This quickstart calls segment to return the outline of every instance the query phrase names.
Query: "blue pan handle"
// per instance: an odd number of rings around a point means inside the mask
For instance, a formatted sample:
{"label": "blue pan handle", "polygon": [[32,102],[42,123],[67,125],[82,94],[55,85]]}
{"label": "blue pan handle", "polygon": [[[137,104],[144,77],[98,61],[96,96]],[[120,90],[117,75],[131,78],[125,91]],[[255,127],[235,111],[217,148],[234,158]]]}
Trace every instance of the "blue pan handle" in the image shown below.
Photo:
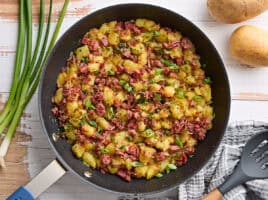
{"label": "blue pan handle", "polygon": [[26,188],[23,186],[22,186],[16,190],[12,195],[7,198],[7,200],[34,200],[34,198],[30,191]]}
{"label": "blue pan handle", "polygon": [[7,198],[7,200],[33,200],[35,199],[49,187],[62,177],[66,172],[66,171],[57,160],[54,160],[41,172],[29,182],[26,186],[22,186],[15,191],[12,195]]}

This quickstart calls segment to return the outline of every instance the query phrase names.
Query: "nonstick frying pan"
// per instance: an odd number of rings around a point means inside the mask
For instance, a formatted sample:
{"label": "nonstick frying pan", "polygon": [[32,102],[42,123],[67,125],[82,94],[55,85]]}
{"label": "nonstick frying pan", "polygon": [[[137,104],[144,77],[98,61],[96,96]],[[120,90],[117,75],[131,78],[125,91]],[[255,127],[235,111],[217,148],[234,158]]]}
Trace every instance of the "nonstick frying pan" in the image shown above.
{"label": "nonstick frying pan", "polygon": [[[144,4],[122,4],[105,8],[92,13],[79,21],[74,25],[60,38],[47,61],[43,74],[39,91],[39,104],[41,120],[45,133],[49,140],[50,144],[56,155],[57,159],[27,185],[21,188],[8,199],[14,200],[20,196],[22,200],[27,199],[35,198],[63,175],[68,170],[84,181],[97,187],[104,190],[124,194],[151,194],[173,188],[191,177],[199,171],[207,162],[211,157],[217,148],[225,131],[228,122],[230,107],[230,92],[228,78],[222,61],[219,54],[211,42],[202,31],[189,21],[175,12],[156,6]],[[123,21],[137,18],[145,18],[153,20],[164,26],[180,31],[194,43],[197,52],[201,57],[201,63],[206,64],[205,70],[207,75],[211,77],[212,81],[212,90],[213,104],[215,115],[213,122],[213,127],[208,133],[204,141],[200,142],[197,147],[194,157],[189,160],[187,164],[168,174],[166,174],[160,179],[152,179],[148,181],[143,179],[134,179],[128,184],[117,176],[108,174],[105,175],[98,171],[90,169],[79,160],[75,158],[71,152],[71,145],[62,139],[58,139],[55,134],[59,129],[58,123],[51,112],[53,106],[51,99],[56,89],[56,79],[62,68],[65,65],[71,51],[75,50],[79,45],[79,41],[90,28],[97,27],[108,21],[116,20]]]}

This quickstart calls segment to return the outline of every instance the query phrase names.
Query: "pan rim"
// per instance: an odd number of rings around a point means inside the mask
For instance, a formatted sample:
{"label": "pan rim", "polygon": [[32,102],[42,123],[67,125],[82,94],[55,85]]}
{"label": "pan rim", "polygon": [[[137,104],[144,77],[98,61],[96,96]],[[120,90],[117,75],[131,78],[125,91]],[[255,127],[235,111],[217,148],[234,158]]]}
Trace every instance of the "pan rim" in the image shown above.
{"label": "pan rim", "polygon": [[[216,48],[214,44],[202,30],[195,24],[190,20],[178,13],[165,7],[159,6],[154,4],[144,3],[124,3],[122,4],[115,4],[95,10],[77,21],[66,30],[57,41],[48,58],[46,61],[42,74],[38,91],[38,102],[39,114],[43,130],[48,139],[49,143],[53,150],[59,163],[64,166],[65,169],[75,175],[88,184],[89,184],[100,190],[120,195],[137,195],[141,196],[146,195],[150,195],[169,191],[188,180],[197,174],[201,169],[205,167],[208,162],[212,157],[215,153],[219,146],[225,133],[228,123],[230,115],[231,105],[230,84],[227,72],[222,58],[219,52]],[[143,6],[154,7],[162,10],[176,15],[180,17],[201,33],[214,50],[216,56],[220,63],[220,67],[222,68],[223,72],[224,79],[225,79],[228,98],[226,109],[226,117],[224,121],[224,125],[218,140],[214,145],[215,146],[205,160],[203,165],[194,170],[193,171],[192,175],[180,183],[176,183],[172,185],[166,186],[158,190],[147,192],[141,192],[137,193],[129,192],[122,192],[109,189],[98,185],[85,178],[80,175],[65,161],[57,150],[50,137],[48,131],[44,122],[42,106],[42,90],[44,83],[45,72],[48,66],[49,62],[55,51],[58,47],[60,42],[70,31],[74,27],[79,23],[89,17],[99,12],[111,9],[115,7],[120,7],[120,6],[124,7],[125,6]]]}

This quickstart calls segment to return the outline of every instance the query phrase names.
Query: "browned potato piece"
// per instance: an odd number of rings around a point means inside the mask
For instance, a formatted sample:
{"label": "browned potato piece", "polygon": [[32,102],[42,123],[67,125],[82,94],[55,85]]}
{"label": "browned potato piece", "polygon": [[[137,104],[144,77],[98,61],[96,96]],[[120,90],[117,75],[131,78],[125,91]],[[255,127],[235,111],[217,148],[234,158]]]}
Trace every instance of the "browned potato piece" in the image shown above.
{"label": "browned potato piece", "polygon": [[232,56],[240,62],[244,64],[246,64],[253,67],[260,66],[268,66],[268,32],[257,27],[251,26],[241,26],[233,32],[233,33],[230,40],[230,51]]}
{"label": "browned potato piece", "polygon": [[207,6],[212,17],[218,21],[226,23],[236,23],[241,22],[254,17],[260,14],[268,9],[268,0],[208,0],[207,2]]}

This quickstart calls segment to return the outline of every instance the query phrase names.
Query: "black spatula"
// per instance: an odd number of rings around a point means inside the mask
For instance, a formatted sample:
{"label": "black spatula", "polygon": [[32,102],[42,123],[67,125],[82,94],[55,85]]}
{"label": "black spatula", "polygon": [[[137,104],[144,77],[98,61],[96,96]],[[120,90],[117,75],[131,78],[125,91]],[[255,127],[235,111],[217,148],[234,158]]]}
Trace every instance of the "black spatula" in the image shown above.
{"label": "black spatula", "polygon": [[268,178],[268,131],[264,131],[254,136],[248,141],[243,150],[242,154],[241,159],[235,170],[231,176],[221,185],[205,196],[202,200],[218,200],[222,199],[223,195],[235,187],[250,180],[257,179],[263,179]]}

